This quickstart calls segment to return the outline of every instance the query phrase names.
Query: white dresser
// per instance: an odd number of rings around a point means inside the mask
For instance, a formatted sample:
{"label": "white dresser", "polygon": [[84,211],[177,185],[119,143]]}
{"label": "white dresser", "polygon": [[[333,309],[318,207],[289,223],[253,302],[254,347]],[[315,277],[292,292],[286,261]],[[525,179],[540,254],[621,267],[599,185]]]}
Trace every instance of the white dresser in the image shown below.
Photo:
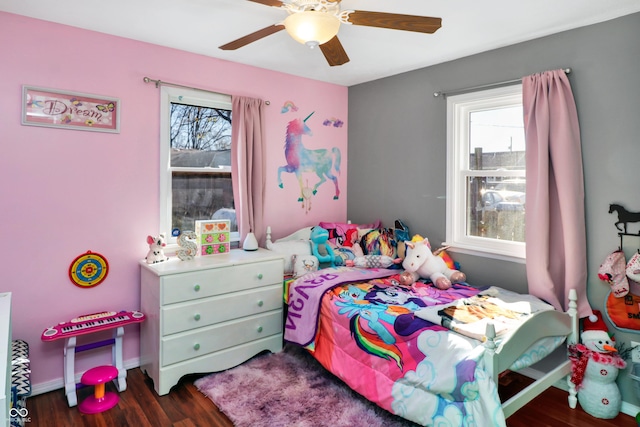
{"label": "white dresser", "polygon": [[281,351],[283,342],[283,310],[282,289],[284,262],[282,256],[267,250],[249,251],[233,250],[226,254],[198,257],[189,261],[181,261],[176,258],[150,266],[141,260],[141,310],[147,317],[146,321],[141,323],[141,369],[153,379],[156,392],[163,396],[186,374],[222,371],[242,363],[263,350]]}
{"label": "white dresser", "polygon": [[11,390],[11,349],[12,345],[11,340],[11,293],[0,293],[0,426],[9,426],[10,418]]}

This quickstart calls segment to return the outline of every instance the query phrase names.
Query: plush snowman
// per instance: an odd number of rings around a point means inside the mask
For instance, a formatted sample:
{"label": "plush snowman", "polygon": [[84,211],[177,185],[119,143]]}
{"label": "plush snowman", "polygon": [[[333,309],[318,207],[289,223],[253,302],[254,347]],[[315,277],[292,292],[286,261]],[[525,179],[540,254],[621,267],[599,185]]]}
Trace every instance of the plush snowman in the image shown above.
{"label": "plush snowman", "polygon": [[594,315],[585,319],[581,336],[582,344],[570,345],[570,358],[572,362],[572,373],[571,380],[576,386],[578,401],[585,411],[596,418],[607,419],[615,418],[620,412],[622,400],[616,381],[620,369],[625,369],[626,363],[617,353],[614,340],[610,337],[606,326],[599,311],[593,310]]}

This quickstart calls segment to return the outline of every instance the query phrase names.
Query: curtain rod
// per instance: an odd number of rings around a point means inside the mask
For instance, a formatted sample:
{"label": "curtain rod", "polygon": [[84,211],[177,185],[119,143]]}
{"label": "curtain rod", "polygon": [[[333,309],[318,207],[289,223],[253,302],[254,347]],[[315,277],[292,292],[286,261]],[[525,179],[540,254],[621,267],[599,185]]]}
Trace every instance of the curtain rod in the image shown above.
{"label": "curtain rod", "polygon": [[[161,85],[177,87],[188,89],[196,90],[206,92],[220,95],[220,93],[214,91],[188,86],[183,85],[164,81],[151,79],[145,76],[142,80],[146,83],[150,83],[153,82],[158,89]],[[270,101],[265,101],[265,105],[270,105]]]}
{"label": "curtain rod", "polygon": [[[434,92],[433,95],[435,97],[440,97],[445,98],[449,95],[461,94],[462,93],[470,92],[482,89],[495,88],[507,85],[519,83],[523,80],[521,79],[515,79],[494,83],[477,86],[460,89],[448,91],[442,91]],[[567,74],[571,73],[571,68],[564,68],[563,71]]]}

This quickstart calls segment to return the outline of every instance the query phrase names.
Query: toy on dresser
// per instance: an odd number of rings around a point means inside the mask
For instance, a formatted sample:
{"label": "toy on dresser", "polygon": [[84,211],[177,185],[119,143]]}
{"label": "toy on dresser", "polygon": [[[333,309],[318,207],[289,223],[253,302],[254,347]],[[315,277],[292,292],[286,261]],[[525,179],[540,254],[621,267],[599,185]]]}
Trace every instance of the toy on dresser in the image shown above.
{"label": "toy on dresser", "polygon": [[191,260],[198,254],[197,245],[194,241],[197,239],[196,233],[192,231],[186,231],[180,233],[177,239],[177,241],[179,248],[176,252],[176,254],[180,260],[184,261]]}
{"label": "toy on dresser", "polygon": [[581,336],[582,343],[569,346],[570,359],[572,363],[572,369],[571,382],[576,385],[578,402],[587,413],[597,418],[606,419],[614,418],[619,414],[621,407],[621,395],[616,382],[619,370],[626,368],[626,362],[617,353],[614,340],[610,337],[606,326],[599,311],[593,310],[593,315],[585,319]]}
{"label": "toy on dresser", "polygon": [[198,237],[198,255],[203,256],[228,253],[230,249],[230,220],[197,220],[195,223],[195,232]]}
{"label": "toy on dresser", "polygon": [[164,254],[164,250],[166,243],[165,235],[166,234],[162,233],[157,236],[153,236],[149,235],[147,238],[147,242],[149,245],[149,250],[146,257],[146,264],[153,264],[165,261],[169,258]]}

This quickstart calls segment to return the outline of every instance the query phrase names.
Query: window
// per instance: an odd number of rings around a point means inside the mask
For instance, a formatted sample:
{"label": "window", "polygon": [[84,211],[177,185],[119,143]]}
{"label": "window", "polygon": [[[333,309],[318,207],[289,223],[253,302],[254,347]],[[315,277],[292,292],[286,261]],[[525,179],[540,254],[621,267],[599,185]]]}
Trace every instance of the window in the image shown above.
{"label": "window", "polygon": [[509,259],[525,259],[525,244],[524,227],[526,167],[521,85],[517,85],[447,97],[448,134],[447,139],[448,148],[447,171],[447,244],[464,251]]}
{"label": "window", "polygon": [[201,91],[162,86],[161,95],[160,203],[161,213],[160,221],[161,231],[166,229],[169,243],[175,243],[175,237],[182,231],[195,231],[195,220],[216,219],[231,219],[232,240],[238,240],[232,184],[231,163],[231,96]]}

